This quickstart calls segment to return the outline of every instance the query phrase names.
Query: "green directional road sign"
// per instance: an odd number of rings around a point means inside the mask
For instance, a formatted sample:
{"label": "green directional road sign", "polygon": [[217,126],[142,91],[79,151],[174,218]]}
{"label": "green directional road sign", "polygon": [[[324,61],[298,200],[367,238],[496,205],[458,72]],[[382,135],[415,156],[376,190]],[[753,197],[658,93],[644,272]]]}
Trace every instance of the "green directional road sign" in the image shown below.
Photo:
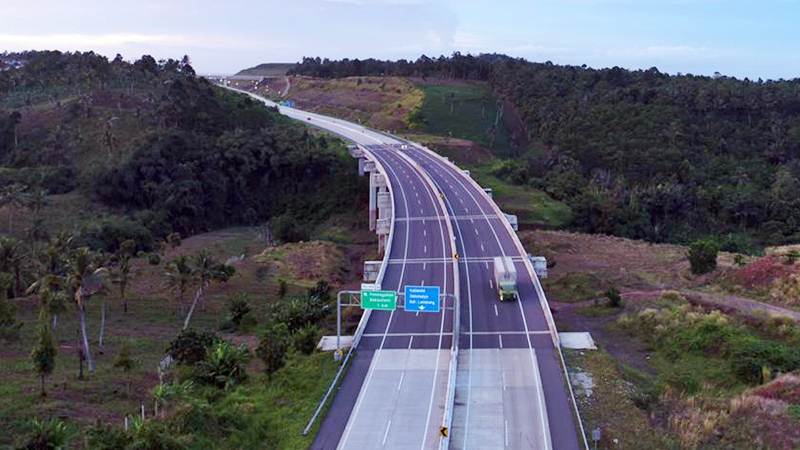
{"label": "green directional road sign", "polygon": [[394,291],[361,291],[361,308],[366,309],[385,310],[390,311],[395,310],[397,305],[397,293]]}

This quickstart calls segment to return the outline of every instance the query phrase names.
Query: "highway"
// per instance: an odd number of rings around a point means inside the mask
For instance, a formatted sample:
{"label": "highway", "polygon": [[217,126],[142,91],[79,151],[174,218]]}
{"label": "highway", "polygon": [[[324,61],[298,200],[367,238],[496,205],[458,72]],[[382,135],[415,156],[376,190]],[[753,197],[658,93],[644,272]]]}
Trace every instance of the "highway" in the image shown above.
{"label": "highway", "polygon": [[[460,449],[575,449],[586,448],[557,344],[557,336],[547,304],[523,247],[497,206],[477,184],[452,163],[426,149],[349,122],[278,105],[281,114],[327,130],[360,145],[368,157],[377,163],[387,178],[394,208],[393,232],[382,289],[402,292],[405,285],[438,285],[448,295],[443,313],[408,313],[399,308],[394,312],[373,311],[367,322],[360,345],[314,441],[313,449],[436,449],[442,445]],[[492,260],[494,256],[512,256],[518,273],[519,301],[499,302],[493,279]],[[459,295],[459,356],[452,362],[454,293]],[[439,437],[439,427],[451,414],[452,418],[449,440]],[[448,370],[457,367],[454,386],[449,386]],[[246,94],[271,106],[278,106],[253,94]],[[449,405],[447,393],[451,387],[456,394]],[[451,255],[458,253],[457,272]]]}

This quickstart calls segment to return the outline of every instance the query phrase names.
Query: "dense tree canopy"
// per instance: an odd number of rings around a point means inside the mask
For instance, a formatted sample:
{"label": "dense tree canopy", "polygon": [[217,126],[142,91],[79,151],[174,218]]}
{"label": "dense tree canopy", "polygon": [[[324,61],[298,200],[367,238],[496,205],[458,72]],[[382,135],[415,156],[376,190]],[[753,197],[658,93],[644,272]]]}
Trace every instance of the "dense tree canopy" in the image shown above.
{"label": "dense tree canopy", "polygon": [[659,241],[687,241],[706,234],[726,235],[723,244],[733,250],[747,250],[748,242],[775,243],[800,242],[800,79],[773,81],[740,80],[719,75],[713,77],[663,74],[656,69],[630,71],[617,67],[604,69],[537,63],[496,55],[465,56],[457,53],[449,58],[430,59],[424,56],[415,61],[342,60],[334,61],[306,58],[293,69],[293,73],[325,77],[383,75],[476,79],[487,81],[497,93],[515,104],[527,128],[532,147],[513,160],[498,166],[497,174],[521,184],[532,184],[571,204],[576,212],[574,226],[586,231],[608,233]]}

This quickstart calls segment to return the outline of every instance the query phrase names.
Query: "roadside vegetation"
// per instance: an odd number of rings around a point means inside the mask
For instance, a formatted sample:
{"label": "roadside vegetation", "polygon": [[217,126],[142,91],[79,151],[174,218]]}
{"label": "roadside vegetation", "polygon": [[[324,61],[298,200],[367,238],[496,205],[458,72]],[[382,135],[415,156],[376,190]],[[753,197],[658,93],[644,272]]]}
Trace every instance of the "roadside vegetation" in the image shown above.
{"label": "roadside vegetation", "polygon": [[[330,290],[355,282],[358,273],[350,266],[375,250],[362,216],[365,191],[342,142],[304,128],[245,98],[219,89],[195,75],[188,59],[157,61],[147,55],[132,63],[88,53],[30,52],[16,56],[27,62],[20,68],[0,72],[0,331],[3,385],[0,389],[0,446],[28,448],[306,448],[312,438],[299,435],[337,367],[330,356],[315,352],[318,338],[332,328]],[[347,316],[346,328],[358,319]]]}

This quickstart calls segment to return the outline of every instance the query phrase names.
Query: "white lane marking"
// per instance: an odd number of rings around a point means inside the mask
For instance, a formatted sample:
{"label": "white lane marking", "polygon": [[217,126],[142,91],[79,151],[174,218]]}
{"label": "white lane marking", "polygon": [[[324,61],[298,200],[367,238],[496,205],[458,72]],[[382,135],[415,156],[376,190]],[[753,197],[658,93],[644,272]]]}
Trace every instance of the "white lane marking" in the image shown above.
{"label": "white lane marking", "polygon": [[503,344],[502,335],[498,334],[499,344],[499,348],[502,349],[503,349]]}
{"label": "white lane marking", "polygon": [[489,280],[490,288],[494,289],[493,280],[490,278]]}
{"label": "white lane marking", "polygon": [[[421,450],[424,450],[428,431],[431,427],[429,425],[433,409],[434,397],[436,391],[437,379],[439,376],[439,364],[441,352],[437,352],[435,362],[435,370],[431,388],[428,410],[425,422],[425,430],[422,434]],[[446,314],[441,314],[441,319],[437,349],[441,351],[444,335],[444,330]],[[443,220],[439,219],[440,236],[442,244],[442,250],[443,254],[447,254]],[[444,277],[443,290],[447,293],[447,261],[443,262],[444,270]],[[434,200],[434,195],[426,182],[425,188],[428,193],[429,197],[434,205],[434,210],[438,209]],[[401,160],[410,165],[408,162],[398,157]],[[442,215],[446,212],[442,210]]]}
{"label": "white lane marking", "polygon": [[494,311],[496,316],[500,316],[499,315],[498,309],[496,304],[494,304],[493,307],[494,307]]}
{"label": "white lane marking", "polygon": [[427,245],[424,245],[424,253],[427,253]]}
{"label": "white lane marking", "polygon": [[408,349],[411,349],[412,347],[414,336],[412,335],[409,340]]}
{"label": "white lane marking", "polygon": [[383,437],[382,444],[383,445],[385,446],[391,424],[391,419],[389,419],[387,424],[385,432]]}
{"label": "white lane marking", "polygon": [[481,243],[481,251],[484,252],[485,252],[485,247],[483,243]]}
{"label": "white lane marking", "polygon": [[[530,336],[527,321],[521,301],[517,301],[526,334],[527,340],[529,347],[533,373],[535,377],[536,393],[538,404],[540,424],[540,428],[543,434],[542,438],[545,450],[549,450],[552,446],[547,415],[546,414],[543,395],[543,386],[536,357]],[[492,223],[483,208],[473,194],[467,187],[462,179],[448,172],[449,176],[456,180],[469,195],[483,216],[489,226],[501,252],[505,257],[505,253],[496,231]],[[429,155],[421,153],[427,158],[436,164],[444,166],[444,163],[437,161]],[[511,239],[515,238],[511,235]]]}
{"label": "white lane marking", "polygon": [[426,264],[428,263],[424,262],[423,263],[423,272],[426,268]]}
{"label": "white lane marking", "polygon": [[485,263],[485,265],[487,270],[489,269],[489,265],[487,260]]}
{"label": "white lane marking", "polygon": [[[374,374],[374,369],[378,364],[379,359],[382,354],[381,350],[383,349],[393,318],[395,312],[393,309],[390,313],[381,343],[374,355],[368,371],[367,378],[362,388],[364,392],[368,389]],[[358,417],[359,410],[362,405],[362,400],[364,396],[359,395],[350,417]],[[404,258],[408,259],[409,239],[409,227],[405,228],[405,237]],[[340,443],[344,446],[352,430],[349,419],[348,420],[344,435]],[[404,263],[401,267],[397,290],[398,292],[404,278],[406,264]],[[401,195],[406,211],[408,211],[408,205],[406,196],[402,184],[399,185]],[[392,176],[399,178],[390,165],[386,165],[386,169],[391,172]]]}
{"label": "white lane marking", "polygon": [[401,375],[397,388],[398,391],[401,390],[402,385],[404,378],[405,372],[402,372]]}
{"label": "white lane marking", "polygon": [[509,421],[505,420],[504,427],[504,446],[507,447],[508,447],[509,444],[508,439],[508,422]]}
{"label": "white lane marking", "polygon": [[479,236],[479,233],[477,228],[474,228],[475,235],[478,236]]}
{"label": "white lane marking", "polygon": [[503,371],[501,372],[502,380],[502,385],[503,391],[506,391],[507,386],[506,381],[506,375],[505,371]]}
{"label": "white lane marking", "polygon": [[[470,365],[468,372],[467,387],[468,385],[466,403],[467,407],[464,422],[464,438],[462,448],[467,449],[467,439],[469,432],[470,401],[472,386],[472,365]],[[470,274],[467,266],[466,275],[466,284],[467,288],[466,292],[468,309],[469,325],[469,331],[471,332],[473,328],[473,319]],[[458,220],[453,220],[456,232],[458,235],[458,240],[462,243],[463,257],[467,257],[466,247],[463,246],[464,239]],[[446,195],[443,199],[452,216],[456,216],[455,211],[449,198]],[[469,336],[469,346],[470,360],[472,360],[472,351],[474,346],[472,333]],[[441,193],[442,191],[441,186],[431,176],[431,179]],[[442,321],[445,315],[443,313]]]}

